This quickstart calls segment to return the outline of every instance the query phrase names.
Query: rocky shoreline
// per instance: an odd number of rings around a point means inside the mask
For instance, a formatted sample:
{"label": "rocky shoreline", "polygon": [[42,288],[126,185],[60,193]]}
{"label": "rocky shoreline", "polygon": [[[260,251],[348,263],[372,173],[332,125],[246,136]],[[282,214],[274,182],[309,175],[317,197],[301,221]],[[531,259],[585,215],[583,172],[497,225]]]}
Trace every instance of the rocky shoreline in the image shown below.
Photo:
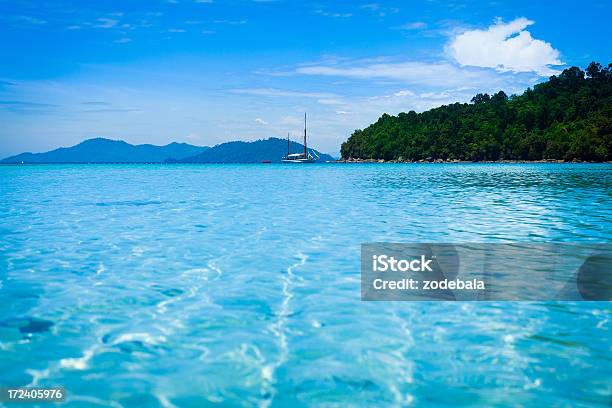
{"label": "rocky shoreline", "polygon": [[350,158],[346,159],[341,159],[334,161],[337,163],[426,163],[449,164],[484,163],[500,163],[504,164],[531,163],[554,163],[558,164],[563,163],[612,163],[611,161],[603,162],[594,162],[574,160],[569,161],[553,159],[533,160],[532,161],[526,160],[508,160],[486,161],[476,161],[454,160],[435,159],[431,158],[418,160],[394,160],[372,159]]}

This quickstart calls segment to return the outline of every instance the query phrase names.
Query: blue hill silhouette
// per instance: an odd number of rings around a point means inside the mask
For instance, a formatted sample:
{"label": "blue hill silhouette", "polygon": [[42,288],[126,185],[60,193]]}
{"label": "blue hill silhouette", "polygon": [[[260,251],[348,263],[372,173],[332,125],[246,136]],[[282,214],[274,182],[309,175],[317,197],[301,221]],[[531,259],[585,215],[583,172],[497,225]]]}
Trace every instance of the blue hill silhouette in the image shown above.
{"label": "blue hill silhouette", "polygon": [[[268,160],[272,162],[280,162],[282,156],[287,154],[287,141],[283,139],[273,138],[251,142],[234,141],[220,144],[213,147],[206,147],[174,142],[164,146],[158,146],[149,144],[133,145],[124,141],[101,138],[95,138],[86,140],[72,147],[59,148],[45,153],[23,153],[3,159],[0,163],[169,163],[257,163]],[[296,153],[303,151],[303,145],[292,141],[291,146],[291,152]],[[317,152],[321,156],[320,161],[335,160],[331,156]]]}
{"label": "blue hill silhouette", "polygon": [[72,147],[61,148],[43,153],[24,153],[3,159],[1,163],[136,163],[163,162],[170,158],[185,158],[205,151],[209,147],[202,147],[176,142],[163,146],[158,146],[149,144],[133,145],[123,141],[100,138],[86,140]]}

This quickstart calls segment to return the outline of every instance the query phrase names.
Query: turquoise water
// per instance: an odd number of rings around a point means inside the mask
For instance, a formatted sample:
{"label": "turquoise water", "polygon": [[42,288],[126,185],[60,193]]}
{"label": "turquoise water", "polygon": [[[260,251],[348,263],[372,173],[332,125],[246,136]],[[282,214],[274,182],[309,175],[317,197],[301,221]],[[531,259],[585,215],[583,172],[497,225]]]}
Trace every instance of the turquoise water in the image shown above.
{"label": "turquoise water", "polygon": [[359,244],[374,241],[413,242],[612,242],[612,165],[341,164],[304,166],[276,165],[76,165],[0,167],[0,383],[10,386],[61,385],[67,389],[69,406],[179,407],[226,406],[397,406],[414,405],[609,406],[612,392],[611,305],[607,302],[466,303],[360,302]]}

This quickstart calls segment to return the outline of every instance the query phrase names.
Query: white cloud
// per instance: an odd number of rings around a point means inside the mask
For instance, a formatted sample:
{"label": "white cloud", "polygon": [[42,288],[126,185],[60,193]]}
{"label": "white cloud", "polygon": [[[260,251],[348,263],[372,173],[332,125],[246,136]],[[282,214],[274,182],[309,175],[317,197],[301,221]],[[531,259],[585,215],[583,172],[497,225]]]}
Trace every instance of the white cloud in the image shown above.
{"label": "white cloud", "polygon": [[256,118],[255,121],[257,123],[262,125],[266,125],[269,123],[260,118]]}
{"label": "white cloud", "polygon": [[[391,114],[413,110],[420,112],[445,104],[457,102],[468,102],[473,95],[473,91],[463,90],[459,88],[452,88],[435,92],[414,92],[405,90],[401,90],[386,94],[367,97],[353,97],[347,100],[347,104],[343,109],[348,112],[354,112],[356,116],[364,119],[365,124],[370,123],[375,120],[384,112]],[[486,88],[482,91],[491,91]],[[336,111],[337,115],[342,111]]]}
{"label": "white cloud", "polygon": [[452,92],[449,90],[445,90],[447,91],[437,92],[424,92],[419,95],[420,98],[427,99],[442,99],[447,100],[453,96]]}
{"label": "white cloud", "polygon": [[329,12],[321,9],[319,9],[315,10],[315,14],[316,13],[323,16],[338,18],[347,18],[353,16],[351,15],[353,14],[349,13]]}
{"label": "white cloud", "polygon": [[419,21],[414,21],[416,22],[412,22],[401,25],[399,28],[405,30],[414,30],[423,29],[427,27],[427,24],[423,22]]}
{"label": "white cloud", "polygon": [[114,41],[115,43],[122,44],[128,43],[132,41],[130,38],[120,38],[122,39],[118,39]]}
{"label": "white cloud", "polygon": [[378,10],[381,8],[380,4],[376,3],[372,3],[368,4],[365,4],[361,5],[361,8],[373,11],[377,11]]}
{"label": "white cloud", "polygon": [[46,22],[48,21],[38,18],[29,16],[19,15],[17,16],[13,16],[13,20],[20,22],[22,22],[34,25],[40,25],[48,23]]}
{"label": "white cloud", "polygon": [[477,68],[463,68],[451,63],[442,61],[433,63],[418,61],[401,62],[369,63],[361,61],[353,61],[348,63],[338,64],[305,66],[296,68],[295,73],[311,75],[345,77],[359,79],[384,79],[425,86],[444,87],[470,86],[481,83],[502,83],[502,77],[494,71],[489,71]]}
{"label": "white cloud", "polygon": [[299,126],[303,123],[303,119],[301,117],[289,116],[285,116],[280,119],[280,124],[285,125]]}
{"label": "white cloud", "polygon": [[505,24],[500,18],[486,30],[469,30],[455,36],[447,46],[447,51],[451,57],[464,66],[470,66],[494,68],[500,71],[525,72],[534,72],[542,76],[546,76],[559,73],[549,66],[563,64],[560,58],[560,52],[552,47],[550,43],[533,38],[526,28],[535,22],[524,18],[519,18]]}
{"label": "white cloud", "polygon": [[171,28],[167,30],[168,32],[175,33],[183,33],[187,30],[183,29],[175,28]]}
{"label": "white cloud", "polygon": [[237,25],[242,25],[247,23],[247,21],[245,20],[228,20],[225,19],[221,20],[214,20],[213,23],[218,24]]}
{"label": "white cloud", "polygon": [[274,97],[285,97],[308,98],[321,98],[323,99],[336,97],[337,95],[332,93],[312,92],[306,92],[287,90],[271,88],[240,88],[236,89],[230,89],[229,92],[239,94],[253,95],[257,96]]}
{"label": "white cloud", "polygon": [[406,96],[414,96],[414,92],[409,90],[401,90],[394,93],[393,96],[399,97]]}
{"label": "white cloud", "polygon": [[111,28],[117,25],[118,21],[119,20],[107,18],[100,18],[96,19],[96,23],[93,24],[94,27],[99,28]]}
{"label": "white cloud", "polygon": [[399,9],[395,7],[391,7],[391,8],[384,7],[377,3],[371,3],[367,4],[364,4],[360,6],[360,8],[377,14],[380,17],[384,17],[388,14],[393,13],[398,13]]}
{"label": "white cloud", "polygon": [[327,98],[323,98],[325,99],[319,99],[316,101],[320,104],[325,105],[339,105],[344,104],[342,103],[344,102],[339,99]]}
{"label": "white cloud", "polygon": [[[491,88],[516,90],[517,83],[531,85],[541,77],[557,73],[551,66],[563,64],[559,58],[559,52],[548,43],[532,38],[525,28],[534,23],[524,18],[520,18],[506,24],[499,20],[486,30],[464,30],[459,33],[449,34],[452,40],[446,48],[447,59],[434,62],[428,61],[404,61],[379,57],[366,60],[350,60],[344,59],[318,62],[314,64],[298,66],[293,70],[293,74],[341,77],[345,78],[394,81],[413,85],[437,88],[446,88],[469,87],[474,89]],[[412,27],[421,26],[417,24]]]}

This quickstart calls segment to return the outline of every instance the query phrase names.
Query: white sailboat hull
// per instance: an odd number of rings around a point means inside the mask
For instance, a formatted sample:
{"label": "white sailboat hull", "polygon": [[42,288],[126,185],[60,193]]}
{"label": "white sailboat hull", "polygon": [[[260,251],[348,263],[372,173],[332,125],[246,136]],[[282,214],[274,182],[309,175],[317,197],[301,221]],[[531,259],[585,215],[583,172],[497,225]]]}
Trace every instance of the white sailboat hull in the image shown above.
{"label": "white sailboat hull", "polygon": [[284,163],[299,163],[297,164],[306,163],[315,163],[315,160],[313,159],[284,159],[280,161]]}

